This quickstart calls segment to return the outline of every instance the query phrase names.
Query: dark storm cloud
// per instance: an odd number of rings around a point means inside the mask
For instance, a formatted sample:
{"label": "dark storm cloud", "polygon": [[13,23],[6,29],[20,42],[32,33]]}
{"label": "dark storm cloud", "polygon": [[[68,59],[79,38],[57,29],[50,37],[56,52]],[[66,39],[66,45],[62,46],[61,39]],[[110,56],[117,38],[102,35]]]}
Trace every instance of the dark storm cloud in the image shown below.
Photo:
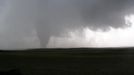
{"label": "dark storm cloud", "polygon": [[59,28],[60,29],[62,29],[61,27],[65,28],[67,27],[71,27],[88,26],[92,26],[96,28],[103,27],[111,26],[114,27],[119,27],[123,26],[124,22],[124,15],[131,13],[133,13],[133,7],[134,1],[132,0],[49,0],[48,3],[48,15],[50,27],[53,28],[52,31],[56,29],[58,33]]}
{"label": "dark storm cloud", "polygon": [[100,27],[101,25],[104,26],[110,26],[108,25],[115,27],[119,27],[123,25],[124,23],[124,15],[131,13],[133,13],[133,9],[130,9],[133,7],[134,1],[132,0],[96,0],[96,2],[95,2],[91,5],[87,4],[91,2],[91,0],[87,0],[85,1],[81,1],[80,5],[81,3],[82,5],[80,6],[81,10],[80,8],[81,15],[83,19],[84,22],[92,24],[95,24],[96,27]]}
{"label": "dark storm cloud", "polygon": [[124,15],[131,13],[133,13],[133,7],[134,1],[132,0],[56,0],[55,2],[51,2],[53,1],[51,0],[50,4],[49,4],[51,8],[48,9],[52,10],[49,12],[53,12],[51,14],[53,20],[55,20],[51,22],[53,23],[55,21],[57,23],[61,23],[58,25],[67,24],[75,24],[73,25],[78,24],[76,25],[80,24],[84,24],[82,25],[87,24],[85,25],[90,24],[91,26],[98,27],[110,26],[115,27],[121,27],[124,23]]}

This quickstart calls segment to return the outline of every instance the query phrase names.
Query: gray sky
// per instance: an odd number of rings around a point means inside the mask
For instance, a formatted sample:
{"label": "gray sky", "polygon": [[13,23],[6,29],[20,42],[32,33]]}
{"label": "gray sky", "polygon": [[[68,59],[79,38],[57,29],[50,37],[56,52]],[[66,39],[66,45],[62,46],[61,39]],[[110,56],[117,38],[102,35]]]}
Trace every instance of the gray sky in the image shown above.
{"label": "gray sky", "polygon": [[[82,26],[87,26],[97,28],[106,28],[109,26],[111,26],[115,28],[122,27],[124,24],[123,16],[130,13],[133,13],[134,1],[132,0],[6,0],[0,0],[0,11],[1,15],[0,20],[0,47],[9,49],[12,48],[28,48],[45,47],[48,42],[49,39],[51,35],[59,36],[57,35],[63,32],[63,30],[70,28],[72,29],[74,28],[78,28]],[[2,6],[2,11],[1,9]]]}

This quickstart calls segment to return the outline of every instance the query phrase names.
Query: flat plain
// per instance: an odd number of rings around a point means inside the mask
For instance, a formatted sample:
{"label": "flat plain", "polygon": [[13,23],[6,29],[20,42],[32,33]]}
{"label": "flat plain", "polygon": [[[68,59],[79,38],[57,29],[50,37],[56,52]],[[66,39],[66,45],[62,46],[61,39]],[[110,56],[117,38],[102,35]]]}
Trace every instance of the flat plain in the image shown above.
{"label": "flat plain", "polygon": [[0,71],[4,71],[14,69],[19,69],[22,75],[120,75],[133,75],[134,73],[134,48],[132,47],[130,48],[71,48],[65,49],[61,48],[51,49],[36,49],[18,50],[1,50],[0,53]]}

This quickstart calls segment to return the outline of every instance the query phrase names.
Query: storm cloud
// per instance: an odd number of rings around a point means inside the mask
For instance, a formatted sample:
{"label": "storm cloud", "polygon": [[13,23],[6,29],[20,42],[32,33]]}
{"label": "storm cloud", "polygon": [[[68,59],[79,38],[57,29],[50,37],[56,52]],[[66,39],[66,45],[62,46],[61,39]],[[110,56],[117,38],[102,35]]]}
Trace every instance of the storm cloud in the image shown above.
{"label": "storm cloud", "polygon": [[5,0],[5,4],[3,0],[0,0],[1,2],[3,1],[2,5],[1,3],[2,8],[0,16],[0,42],[1,40],[0,47],[3,48],[9,48],[7,49],[16,48],[31,48],[46,47],[51,38],[51,36],[57,36],[62,35],[64,31],[75,30],[79,29],[83,27],[88,27],[94,30],[94,29],[98,29],[109,30],[109,27],[118,28],[128,27],[127,26],[124,20],[124,16],[128,14],[133,14],[134,12],[133,7],[134,9],[134,1],[132,0]]}

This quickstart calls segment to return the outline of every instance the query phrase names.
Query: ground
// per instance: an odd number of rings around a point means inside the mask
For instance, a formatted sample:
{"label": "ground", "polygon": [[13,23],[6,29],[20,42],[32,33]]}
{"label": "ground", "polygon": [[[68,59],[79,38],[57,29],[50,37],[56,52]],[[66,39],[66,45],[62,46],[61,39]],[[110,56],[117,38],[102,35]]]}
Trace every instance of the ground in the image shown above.
{"label": "ground", "polygon": [[19,69],[22,74],[23,75],[120,75],[127,75],[134,74],[134,52],[134,48],[72,48],[68,49],[33,49],[22,51],[2,51],[1,49],[0,56],[0,71],[12,69]]}

